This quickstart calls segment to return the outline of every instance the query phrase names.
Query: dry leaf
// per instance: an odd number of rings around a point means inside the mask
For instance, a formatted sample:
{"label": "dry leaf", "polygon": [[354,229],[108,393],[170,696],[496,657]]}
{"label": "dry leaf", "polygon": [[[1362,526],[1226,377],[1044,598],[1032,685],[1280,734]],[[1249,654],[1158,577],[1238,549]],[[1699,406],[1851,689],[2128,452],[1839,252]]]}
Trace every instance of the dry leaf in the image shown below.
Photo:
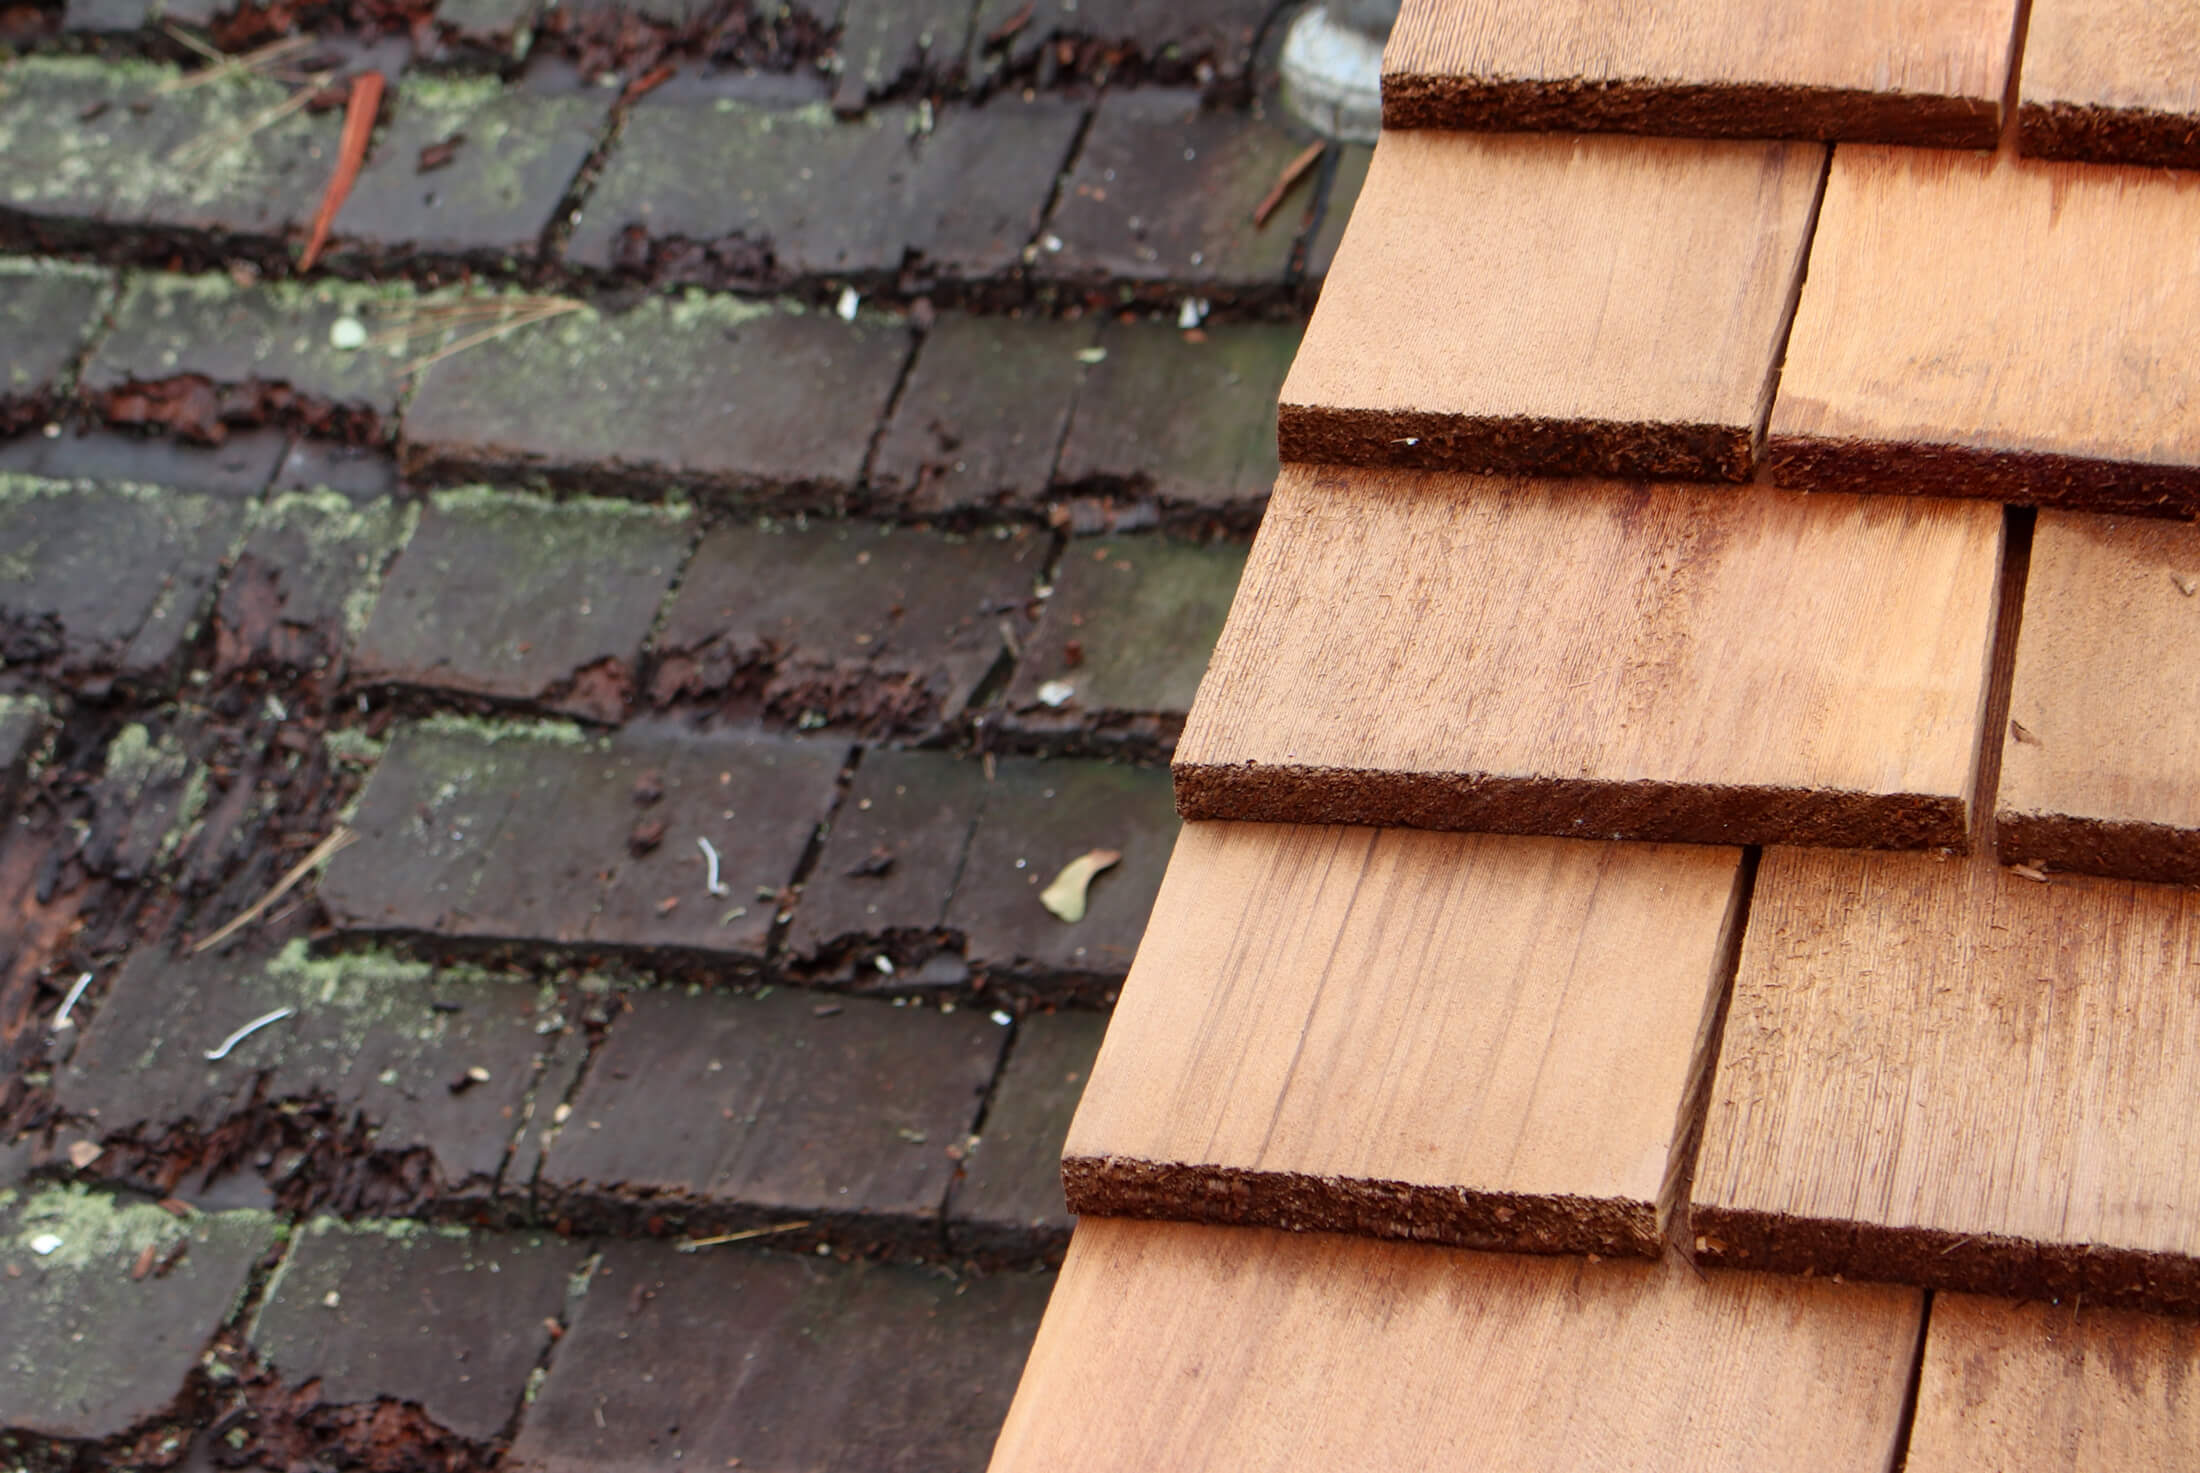
{"label": "dry leaf", "polygon": [[1094,849],[1070,861],[1038,898],[1052,914],[1067,923],[1076,923],[1084,917],[1087,907],[1087,891],[1094,877],[1121,861],[1120,851]]}
{"label": "dry leaf", "polygon": [[80,1170],[90,1167],[103,1153],[102,1145],[90,1140],[79,1140],[71,1144],[67,1150],[68,1159],[74,1167]]}
{"label": "dry leaf", "polygon": [[385,89],[384,77],[374,70],[356,74],[351,80],[335,169],[325,190],[297,269],[301,274],[311,269],[326,244],[336,216],[345,202],[363,164]]}

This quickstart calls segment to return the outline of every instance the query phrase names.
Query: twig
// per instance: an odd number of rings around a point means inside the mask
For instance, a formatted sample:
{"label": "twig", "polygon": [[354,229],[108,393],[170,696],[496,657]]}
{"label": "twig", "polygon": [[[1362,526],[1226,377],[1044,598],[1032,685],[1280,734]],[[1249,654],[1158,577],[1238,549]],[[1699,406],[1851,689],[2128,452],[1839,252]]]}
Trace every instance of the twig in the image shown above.
{"label": "twig", "polygon": [[210,1062],[220,1062],[242,1041],[261,1029],[293,1015],[296,1008],[286,1005],[270,1012],[244,1025],[231,1034],[215,1049],[204,1053],[203,1057]]}
{"label": "twig", "polygon": [[1318,141],[1309,145],[1286,164],[1274,183],[1253,210],[1252,220],[1256,228],[1264,228],[1294,186],[1321,156],[1326,144]]}
{"label": "twig", "polygon": [[316,867],[357,839],[356,832],[340,824],[303,858],[282,876],[268,893],[214,933],[193,945],[190,954],[197,955],[222,942],[261,915]]}
{"label": "twig", "polygon": [[50,1026],[55,1031],[74,1026],[70,1017],[73,1008],[93,979],[93,972],[87,971],[80,975],[65,997]]}
{"label": "twig", "polygon": [[315,215],[310,234],[296,269],[302,273],[311,269],[325,245],[337,215],[350,193],[363,163],[384,93],[384,80],[381,72],[371,70],[355,74],[351,83],[336,165]]}
{"label": "twig", "polygon": [[720,897],[730,894],[730,888],[720,881],[720,856],[708,839],[699,837],[697,843],[707,861],[707,874],[706,885],[709,895]]}
{"label": "twig", "polygon": [[737,1242],[802,1229],[811,1225],[811,1220],[799,1220],[771,1226],[740,1231],[702,1239],[686,1239],[674,1243],[675,1251],[691,1253],[705,1247]]}

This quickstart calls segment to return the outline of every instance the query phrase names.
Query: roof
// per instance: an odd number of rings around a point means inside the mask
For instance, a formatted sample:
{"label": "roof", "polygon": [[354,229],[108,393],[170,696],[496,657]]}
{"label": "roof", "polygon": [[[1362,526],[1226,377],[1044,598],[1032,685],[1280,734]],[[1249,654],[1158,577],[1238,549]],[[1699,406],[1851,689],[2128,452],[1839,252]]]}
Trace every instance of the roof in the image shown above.
{"label": "roof", "polygon": [[1386,131],[1280,402],[1284,471],[1174,763],[1187,824],[1065,1150],[1077,1233],[993,1467],[2157,1467],[2188,1463],[2200,1213],[2190,1168],[2195,978],[2190,643],[2200,562],[2192,516],[2192,182],[2170,137],[2191,134],[2189,17],[2113,2],[1810,11],[1712,0],[1641,18],[1624,6],[1409,2],[1385,60]]}

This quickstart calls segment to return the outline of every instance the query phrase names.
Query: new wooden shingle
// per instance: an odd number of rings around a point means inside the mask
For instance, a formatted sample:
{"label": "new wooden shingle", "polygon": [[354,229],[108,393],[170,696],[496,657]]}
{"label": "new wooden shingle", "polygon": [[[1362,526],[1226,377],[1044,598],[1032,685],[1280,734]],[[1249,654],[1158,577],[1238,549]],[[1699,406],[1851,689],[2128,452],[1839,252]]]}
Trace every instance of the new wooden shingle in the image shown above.
{"label": "new wooden shingle", "polygon": [[1837,139],[1990,149],[1996,140],[2017,11],[2013,0],[1882,0],[1866,5],[1799,5],[1776,0],[1691,0],[1653,7],[1622,0],[1407,0],[1384,56],[1383,121],[1392,128],[1577,129],[1687,136]]}
{"label": "new wooden shingle", "polygon": [[1661,1247],[1661,1191],[1693,1103],[1690,1087],[1730,962],[1728,940],[1741,899],[1739,850],[1265,823],[1186,826],[1063,1154],[1072,1210],[1355,1232],[1489,1248],[1657,1255]]}
{"label": "new wooden shingle", "polygon": [[2200,399],[2188,387],[2200,371],[2200,274],[2191,269],[2191,242],[2200,236],[2200,175],[1980,157],[1943,151],[1844,147],[1835,153],[1771,423],[1768,450],[1777,484],[1804,489],[1910,493],[2178,515],[2200,513]]}
{"label": "new wooden shingle", "polygon": [[2002,540],[1999,509],[1971,502],[1476,477],[1286,466],[1175,757],[1176,797],[1183,816],[1725,843],[1789,842],[1904,847],[1965,843]]}
{"label": "new wooden shingle", "polygon": [[1762,857],[1694,1178],[1691,1230],[1698,1259],[1727,1265],[1846,1275],[2017,1297],[2082,1297],[2087,1305],[2200,1309],[2200,1161],[2192,1103],[2200,1083],[2200,892],[2084,877],[2030,878],[1981,855],[1972,858],[1773,849]]}
{"label": "new wooden shingle", "polygon": [[2191,168],[2200,164],[2200,11],[2185,3],[2161,4],[2146,0],[2032,0],[2020,85],[2019,125],[2022,151],[2049,157]]}
{"label": "new wooden shingle", "polygon": [[2043,511],[2035,529],[2003,756],[1996,816],[1999,850],[2005,860],[2162,882],[2200,883],[2200,664],[2188,656],[2200,638],[2200,528],[2161,520]]}
{"label": "new wooden shingle", "polygon": [[1822,146],[1559,135],[1481,135],[1418,131],[1383,136],[1281,398],[1279,435],[1284,460],[1468,470],[1746,479],[1770,395],[1825,158]]}
{"label": "new wooden shingle", "polygon": [[2191,1373],[2200,1356],[2200,1325],[2190,1320],[2081,1306],[2017,1302],[1944,1294],[1932,1302],[1915,1417],[1905,1467],[1911,1473],[2048,1473],[2053,1470],[2190,1468],[2200,1463],[2200,1384]]}
{"label": "new wooden shingle", "polygon": [[1690,1270],[1682,1265],[1485,1254],[1333,1236],[1086,1218],[1078,1228],[990,1466],[994,1473],[1160,1468],[1256,1473],[1441,1467],[1509,1471],[1592,1467],[1609,1473],[1890,1467],[1922,1304],[1914,1290]]}

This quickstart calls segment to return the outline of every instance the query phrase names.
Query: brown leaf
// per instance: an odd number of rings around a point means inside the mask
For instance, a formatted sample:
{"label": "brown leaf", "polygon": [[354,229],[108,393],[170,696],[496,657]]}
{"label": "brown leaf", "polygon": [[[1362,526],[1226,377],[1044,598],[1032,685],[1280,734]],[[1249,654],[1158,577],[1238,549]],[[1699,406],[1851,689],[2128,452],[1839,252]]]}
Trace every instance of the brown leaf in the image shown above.
{"label": "brown leaf", "polygon": [[326,243],[336,217],[347,197],[363,164],[386,85],[381,73],[369,70],[352,78],[336,166],[315,216],[312,229],[297,268],[301,273],[311,269]]}

